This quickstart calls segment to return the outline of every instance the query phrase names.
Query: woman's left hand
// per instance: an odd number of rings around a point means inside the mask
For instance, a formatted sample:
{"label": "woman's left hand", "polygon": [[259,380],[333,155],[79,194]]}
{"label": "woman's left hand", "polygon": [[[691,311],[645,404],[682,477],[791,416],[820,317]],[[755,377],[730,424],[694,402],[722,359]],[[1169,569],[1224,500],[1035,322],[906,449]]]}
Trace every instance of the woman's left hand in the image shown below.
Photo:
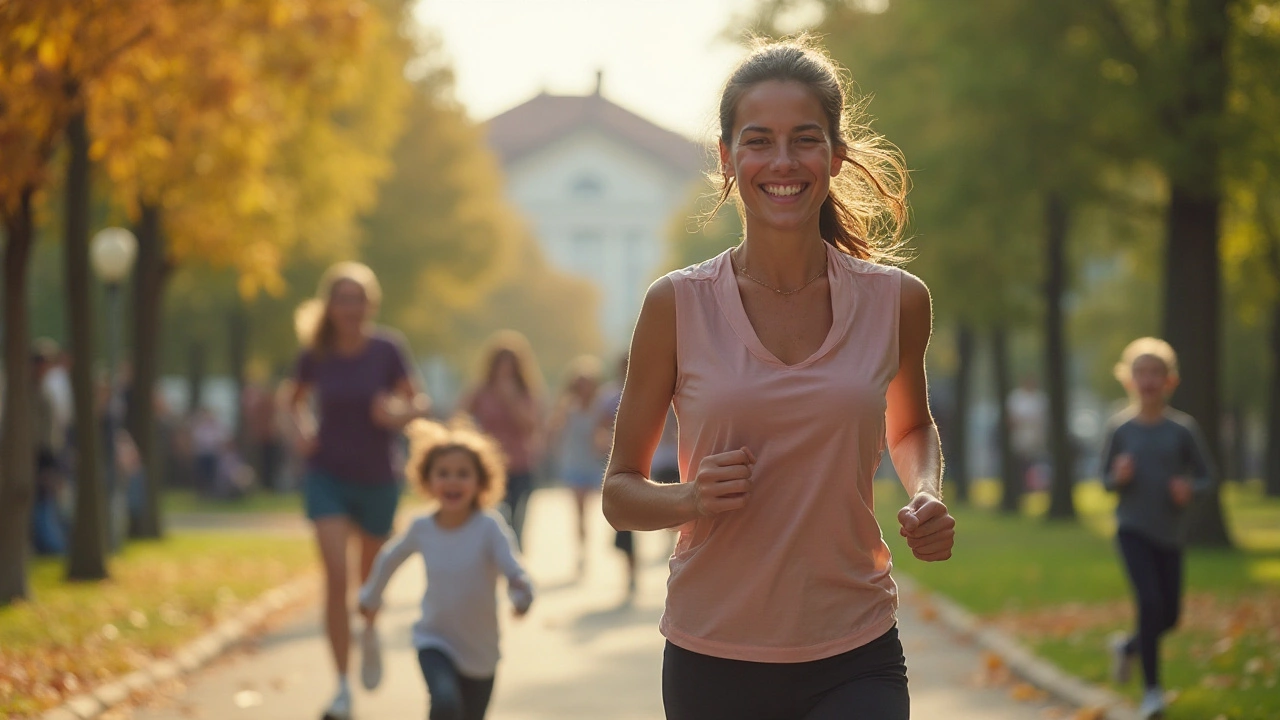
{"label": "woman's left hand", "polygon": [[423,395],[415,395],[410,402],[400,395],[386,392],[379,392],[375,396],[371,406],[371,416],[375,424],[392,429],[399,429],[411,420],[426,416],[428,405]]}
{"label": "woman's left hand", "polygon": [[900,534],[906,539],[916,558],[927,562],[947,560],[951,557],[955,533],[955,521],[942,501],[930,494],[921,492],[916,494],[908,504],[899,511]]}

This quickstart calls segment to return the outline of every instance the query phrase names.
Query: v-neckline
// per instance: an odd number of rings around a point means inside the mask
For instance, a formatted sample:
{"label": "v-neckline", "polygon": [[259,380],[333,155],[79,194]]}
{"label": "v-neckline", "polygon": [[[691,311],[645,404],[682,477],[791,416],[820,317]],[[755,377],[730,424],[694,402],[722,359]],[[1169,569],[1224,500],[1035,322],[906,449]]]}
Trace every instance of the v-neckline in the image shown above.
{"label": "v-neckline", "polygon": [[827,257],[827,277],[829,285],[832,314],[832,322],[824,341],[809,357],[793,364],[784,363],[762,343],[746,312],[733,268],[729,249],[720,255],[715,279],[717,295],[722,312],[737,335],[751,353],[763,362],[790,370],[806,367],[821,359],[843,338],[853,313],[853,299],[849,275],[836,263],[844,263],[843,255],[828,243],[823,242]]}

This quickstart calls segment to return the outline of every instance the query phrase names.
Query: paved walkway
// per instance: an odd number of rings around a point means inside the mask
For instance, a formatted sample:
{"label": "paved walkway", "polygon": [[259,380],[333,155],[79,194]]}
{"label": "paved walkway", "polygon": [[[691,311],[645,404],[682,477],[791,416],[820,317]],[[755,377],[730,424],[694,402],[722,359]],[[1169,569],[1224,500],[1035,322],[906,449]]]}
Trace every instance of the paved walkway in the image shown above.
{"label": "paved walkway", "polygon": [[[563,491],[536,492],[528,519],[527,561],[541,591],[531,614],[520,622],[504,616],[503,658],[489,720],[661,720],[660,673],[662,639],[656,629],[663,602],[669,534],[649,533],[640,538],[642,570],[639,594],[632,605],[623,604],[623,569],[620,555],[612,547],[612,532],[596,509],[590,530],[591,548],[584,579],[574,583],[573,523],[570,496]],[[144,707],[111,713],[115,717],[148,720],[230,719],[257,720],[317,720],[333,689],[328,650],[318,623],[318,612],[314,607],[250,647],[215,663]],[[911,598],[904,599],[900,625],[909,665],[915,718],[961,720],[1039,720],[1069,717],[1068,712],[1041,701],[1014,701],[1009,684],[988,681],[985,661],[978,650],[925,619],[930,613]],[[417,560],[410,560],[393,579],[382,620],[386,671],[382,686],[372,694],[356,689],[355,708],[361,720],[427,717],[427,696],[408,637],[416,616],[423,580]]]}

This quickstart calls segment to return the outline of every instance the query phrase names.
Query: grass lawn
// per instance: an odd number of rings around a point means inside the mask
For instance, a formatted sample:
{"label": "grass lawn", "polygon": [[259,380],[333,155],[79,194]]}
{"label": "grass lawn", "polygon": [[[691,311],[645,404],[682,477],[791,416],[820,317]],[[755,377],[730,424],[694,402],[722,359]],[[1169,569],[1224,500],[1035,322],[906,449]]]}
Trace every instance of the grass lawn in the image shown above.
{"label": "grass lawn", "polygon": [[178,532],[159,542],[133,542],[109,562],[110,579],[100,583],[66,583],[61,559],[37,559],[29,572],[33,601],[0,608],[0,717],[33,715],[108,678],[134,670],[153,658],[167,655],[261,593],[315,567],[315,552],[310,538],[219,532],[212,533]]}
{"label": "grass lawn", "polygon": [[189,490],[166,490],[161,499],[162,512],[166,514],[175,513],[285,513],[300,514],[304,511],[301,491],[290,491],[277,493],[259,490],[251,493],[242,498],[225,500],[202,497]]}
{"label": "grass lawn", "polygon": [[[279,493],[262,490],[257,490],[241,498],[233,499],[218,499],[203,497],[190,490],[166,490],[161,498],[162,512],[166,514],[249,513],[268,513],[289,514],[301,517],[304,511],[302,490],[298,489]],[[401,508],[420,509],[426,506],[426,500],[418,493],[406,488],[400,498]]]}
{"label": "grass lawn", "polygon": [[[1114,500],[1096,483],[1082,483],[1075,494],[1080,523],[1047,522],[1042,516],[1048,500],[1042,492],[1028,497],[1022,514],[1007,517],[993,510],[999,492],[994,482],[976,486],[972,507],[951,507],[958,524],[955,556],[947,563],[917,563],[896,531],[896,513],[906,498],[897,484],[878,484],[877,512],[897,561],[894,568],[1016,633],[1023,642],[1072,673],[1097,683],[1108,683],[1107,636],[1133,627],[1133,612],[1128,585],[1112,542]],[[1186,598],[1181,626],[1162,643],[1162,681],[1179,695],[1167,713],[1167,720],[1259,720],[1280,717],[1280,509],[1280,500],[1264,498],[1256,484],[1226,486],[1224,500],[1237,551],[1188,550],[1186,572]],[[1140,681],[1118,690],[1136,700],[1140,694]]]}

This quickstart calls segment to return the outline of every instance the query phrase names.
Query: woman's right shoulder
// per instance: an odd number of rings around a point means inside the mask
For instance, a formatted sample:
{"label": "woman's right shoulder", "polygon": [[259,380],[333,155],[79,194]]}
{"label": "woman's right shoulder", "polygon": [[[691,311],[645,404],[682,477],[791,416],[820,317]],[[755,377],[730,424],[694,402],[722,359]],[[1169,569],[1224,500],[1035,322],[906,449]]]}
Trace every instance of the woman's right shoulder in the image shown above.
{"label": "woman's right shoulder", "polygon": [[724,258],[725,253],[721,253],[715,256],[695,264],[669,272],[663,278],[668,278],[676,282],[682,282],[689,281],[694,282],[711,280],[715,277]]}
{"label": "woman's right shoulder", "polygon": [[653,312],[674,317],[678,294],[677,287],[713,281],[717,275],[721,264],[724,260],[724,253],[699,263],[669,272],[652,283],[646,294],[645,306]]}

